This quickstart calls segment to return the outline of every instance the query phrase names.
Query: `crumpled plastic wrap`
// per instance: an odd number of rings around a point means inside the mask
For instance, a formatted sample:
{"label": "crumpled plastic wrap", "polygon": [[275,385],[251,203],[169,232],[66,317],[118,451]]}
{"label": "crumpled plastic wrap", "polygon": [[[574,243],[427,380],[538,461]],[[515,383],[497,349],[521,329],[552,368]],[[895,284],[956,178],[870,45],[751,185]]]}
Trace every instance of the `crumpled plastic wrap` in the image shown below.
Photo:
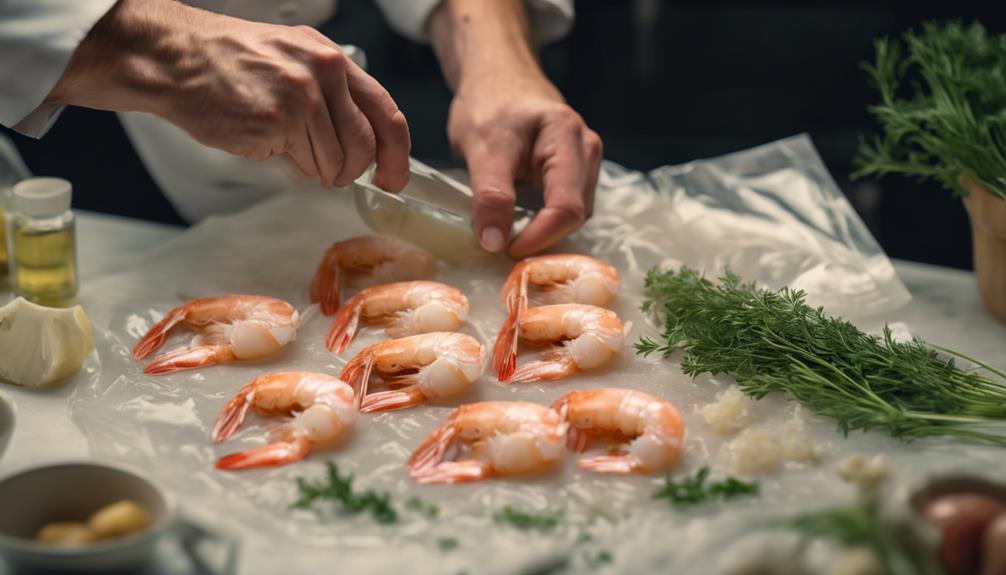
{"label": "crumpled plastic wrap", "polygon": [[[731,385],[727,380],[683,377],[675,361],[634,356],[631,343],[658,330],[640,312],[642,278],[650,266],[686,263],[714,273],[727,264],[745,277],[772,286],[797,285],[832,312],[888,310],[909,298],[887,259],[831,180],[806,137],[796,137],[726,157],[659,169],[647,175],[606,163],[600,181],[594,218],[559,249],[591,254],[618,267],[624,287],[612,307],[627,325],[625,353],[605,368],[558,382],[504,386],[489,373],[466,394],[407,410],[361,416],[347,442],[286,467],[238,472],[217,472],[212,464],[221,455],[263,443],[272,421],[252,415],[238,436],[219,446],[210,442],[209,429],[223,404],[255,376],[268,371],[313,370],[337,374],[353,354],[384,335],[368,328],[338,358],[323,347],[329,323],[308,300],[307,287],[323,252],[334,241],[369,232],[356,215],[351,194],[320,189],[285,193],[238,215],[209,219],[152,254],[144,265],[105,278],[89,286],[98,299],[88,310],[95,326],[102,369],[77,387],[68,407],[95,454],[144,467],[176,494],[189,513],[244,537],[242,572],[371,572],[504,573],[606,569],[621,573],[654,572],[707,573],[716,566],[711,558],[754,524],[795,509],[848,500],[852,492],[833,475],[831,465],[849,452],[888,453],[897,468],[917,478],[934,469],[967,469],[1001,463],[1001,451],[934,440],[903,445],[878,432],[842,438],[832,423],[803,412],[803,434],[820,450],[821,463],[788,463],[764,480],[760,497],[682,511],[650,498],[662,478],[600,476],[579,471],[571,454],[556,471],[541,477],[450,486],[420,486],[408,478],[403,466],[411,452],[455,406],[479,400],[526,400],[547,404],[573,389],[607,386],[634,387],[663,397],[678,405],[688,427],[684,457],[675,473],[691,473],[708,463],[716,476],[730,472],[720,448],[733,437],[717,435],[695,411]],[[296,340],[275,358],[147,377],[129,351],[152,324],[184,298],[230,293],[258,293],[284,298],[301,310],[304,318]],[[356,488],[390,492],[400,519],[395,525],[381,527],[368,516],[290,509],[297,496],[295,478],[321,479],[329,459],[356,476]],[[490,345],[505,315],[497,293],[513,262],[495,255],[477,265],[443,266],[438,279],[461,288],[471,300],[471,318],[463,330]],[[493,520],[493,513],[506,504],[527,511],[561,511],[562,519],[552,533],[523,532]],[[796,406],[771,396],[752,407],[752,422],[782,437]],[[413,495],[440,507],[439,515],[432,519],[403,505]],[[457,549],[440,551],[439,538],[456,538]],[[188,336],[175,336],[164,349],[186,344]],[[611,563],[596,564],[601,551],[610,553]]]}

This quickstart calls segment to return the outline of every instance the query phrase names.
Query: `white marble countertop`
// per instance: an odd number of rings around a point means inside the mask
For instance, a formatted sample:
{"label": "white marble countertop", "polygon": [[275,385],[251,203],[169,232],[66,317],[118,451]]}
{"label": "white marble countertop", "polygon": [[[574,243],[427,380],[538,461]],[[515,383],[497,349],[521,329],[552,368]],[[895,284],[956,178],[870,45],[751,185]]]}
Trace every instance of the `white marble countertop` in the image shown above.
{"label": "white marble countertop", "polygon": [[[897,261],[894,267],[914,297],[910,303],[880,319],[906,322],[913,333],[931,342],[957,349],[964,349],[996,366],[1006,368],[1006,327],[987,315],[979,302],[972,273],[907,262]],[[0,384],[0,391],[15,407],[17,423],[6,453],[0,456],[0,476],[21,468],[58,460],[88,458],[88,448],[84,437],[69,419],[66,399],[72,392],[71,384],[41,392]],[[81,211],[79,216],[78,237],[82,288],[79,299],[86,308],[92,295],[88,292],[89,280],[119,267],[133,265],[161,243],[181,233],[182,229]],[[0,303],[11,297],[9,291],[0,291]],[[6,571],[0,563],[0,575]]]}

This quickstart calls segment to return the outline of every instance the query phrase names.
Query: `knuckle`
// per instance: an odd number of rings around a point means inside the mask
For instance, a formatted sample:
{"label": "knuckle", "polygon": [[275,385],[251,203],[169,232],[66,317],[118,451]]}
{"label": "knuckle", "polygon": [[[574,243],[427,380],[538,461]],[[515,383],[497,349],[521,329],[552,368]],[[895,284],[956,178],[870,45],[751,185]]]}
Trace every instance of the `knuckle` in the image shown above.
{"label": "knuckle", "polygon": [[555,122],[566,125],[571,125],[584,124],[581,116],[577,112],[567,105],[563,105],[553,108],[549,113],[550,119]]}
{"label": "knuckle", "polygon": [[582,203],[574,202],[564,202],[551,206],[558,214],[561,220],[569,224],[572,224],[578,227],[582,225],[586,220],[587,216],[585,207]]}
{"label": "knuckle", "polygon": [[289,68],[282,73],[282,78],[286,85],[296,93],[302,93],[314,83],[314,77],[305,70],[298,68]]}
{"label": "knuckle", "polygon": [[343,70],[346,68],[346,57],[341,51],[333,47],[324,47],[315,52],[313,59],[315,64],[329,72]]}
{"label": "knuckle", "polygon": [[286,114],[285,108],[277,103],[272,103],[264,106],[258,111],[259,121],[271,126],[284,123]]}
{"label": "knuckle", "polygon": [[475,199],[476,206],[480,208],[492,211],[504,211],[512,209],[515,204],[515,199],[513,195],[509,194],[498,188],[483,188],[478,190]]}
{"label": "knuckle", "polygon": [[590,158],[595,159],[603,157],[603,142],[598,134],[592,130],[587,129],[584,138],[584,144],[586,152]]}

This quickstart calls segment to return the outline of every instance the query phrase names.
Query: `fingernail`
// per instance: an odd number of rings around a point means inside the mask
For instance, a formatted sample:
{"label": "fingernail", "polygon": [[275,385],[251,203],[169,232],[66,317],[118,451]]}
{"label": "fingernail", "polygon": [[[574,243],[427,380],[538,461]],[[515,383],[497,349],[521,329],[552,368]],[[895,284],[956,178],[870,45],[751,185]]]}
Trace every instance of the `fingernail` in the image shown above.
{"label": "fingernail", "polygon": [[493,227],[485,227],[480,234],[480,243],[482,248],[489,252],[496,253],[502,251],[504,242],[502,232],[500,229]]}

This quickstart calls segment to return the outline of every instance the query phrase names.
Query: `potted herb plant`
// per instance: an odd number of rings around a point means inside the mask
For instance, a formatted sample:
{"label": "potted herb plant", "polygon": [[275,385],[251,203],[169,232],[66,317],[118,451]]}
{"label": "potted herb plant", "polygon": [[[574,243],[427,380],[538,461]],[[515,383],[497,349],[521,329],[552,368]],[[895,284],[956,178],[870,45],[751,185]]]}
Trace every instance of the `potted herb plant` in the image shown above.
{"label": "potted herb plant", "polygon": [[990,35],[980,23],[926,23],[919,31],[908,31],[898,39],[880,39],[875,43],[876,61],[862,65],[880,93],[881,102],[869,108],[880,125],[881,134],[861,143],[852,177],[895,173],[917,178],[935,180],[962,197],[971,221],[976,276],[981,299],[990,312],[1001,321],[1006,322],[1006,35]]}

